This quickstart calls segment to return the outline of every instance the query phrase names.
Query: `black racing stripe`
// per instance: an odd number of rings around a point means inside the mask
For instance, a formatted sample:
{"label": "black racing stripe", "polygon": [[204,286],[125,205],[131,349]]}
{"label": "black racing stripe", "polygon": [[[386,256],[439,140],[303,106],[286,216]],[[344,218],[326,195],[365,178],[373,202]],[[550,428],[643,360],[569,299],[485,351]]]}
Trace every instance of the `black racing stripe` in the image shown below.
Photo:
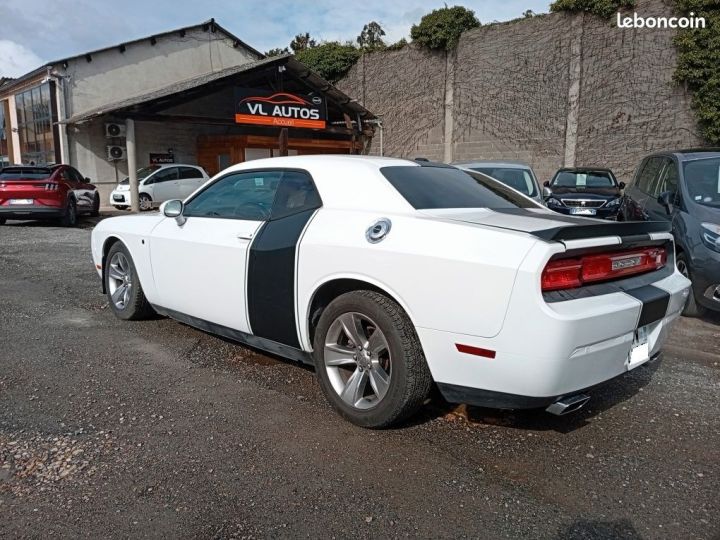
{"label": "black racing stripe", "polygon": [[294,301],[295,295],[295,261],[297,244],[305,227],[316,209],[311,209],[296,214],[269,221],[264,224],[250,247],[247,284],[248,306],[248,313],[251,330],[254,335],[293,347],[301,348],[297,332]]}
{"label": "black racing stripe", "polygon": [[653,323],[665,317],[669,303],[670,295],[667,291],[651,285],[647,285],[639,288],[627,290],[625,292],[643,303],[638,325],[640,327]]}

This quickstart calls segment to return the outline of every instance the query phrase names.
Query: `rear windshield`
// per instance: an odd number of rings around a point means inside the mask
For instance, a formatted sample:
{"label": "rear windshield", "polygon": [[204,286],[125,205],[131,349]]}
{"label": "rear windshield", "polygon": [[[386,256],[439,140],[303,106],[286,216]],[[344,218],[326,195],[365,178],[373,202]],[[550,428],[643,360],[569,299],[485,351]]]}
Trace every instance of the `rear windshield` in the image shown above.
{"label": "rear windshield", "polygon": [[51,176],[52,170],[48,168],[34,167],[6,167],[0,171],[0,180],[26,180],[45,179]]}
{"label": "rear windshield", "polygon": [[472,167],[472,170],[485,174],[515,189],[528,196],[533,197],[538,195],[535,183],[530,172],[526,169],[514,168],[490,167]]}
{"label": "rear windshield", "polygon": [[580,172],[572,171],[559,171],[551,183],[552,186],[556,187],[579,188],[611,188],[616,186],[615,182],[610,172],[596,171],[584,171]]}
{"label": "rear windshield", "polygon": [[713,207],[720,207],[720,158],[712,158],[686,162],[684,165],[684,175],[688,191],[692,200],[697,203]]}
{"label": "rear windshield", "polygon": [[537,204],[497,181],[481,173],[466,171],[450,167],[391,166],[380,168],[381,172],[399,193],[416,209],[484,208],[498,209],[519,208],[537,208]]}

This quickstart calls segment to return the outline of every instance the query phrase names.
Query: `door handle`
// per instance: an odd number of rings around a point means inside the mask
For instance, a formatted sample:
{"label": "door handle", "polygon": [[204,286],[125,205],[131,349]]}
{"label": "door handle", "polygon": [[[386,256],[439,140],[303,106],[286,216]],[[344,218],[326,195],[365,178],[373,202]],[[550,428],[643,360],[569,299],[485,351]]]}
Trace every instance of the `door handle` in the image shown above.
{"label": "door handle", "polygon": [[253,236],[253,233],[239,233],[238,235],[237,233],[237,238],[243,240],[252,240]]}

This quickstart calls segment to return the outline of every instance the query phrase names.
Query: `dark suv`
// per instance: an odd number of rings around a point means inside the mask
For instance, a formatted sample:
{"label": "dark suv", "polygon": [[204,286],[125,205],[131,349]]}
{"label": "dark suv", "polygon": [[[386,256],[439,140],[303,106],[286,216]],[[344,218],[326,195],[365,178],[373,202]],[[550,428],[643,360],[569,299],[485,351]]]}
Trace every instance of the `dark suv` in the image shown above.
{"label": "dark suv", "polygon": [[720,149],[695,149],[654,154],[645,158],[637,169],[633,182],[626,190],[623,212],[628,220],[660,220],[671,221],[676,244],[678,269],[693,281],[693,293],[688,300],[684,314],[691,316],[699,316],[707,309],[720,310]]}

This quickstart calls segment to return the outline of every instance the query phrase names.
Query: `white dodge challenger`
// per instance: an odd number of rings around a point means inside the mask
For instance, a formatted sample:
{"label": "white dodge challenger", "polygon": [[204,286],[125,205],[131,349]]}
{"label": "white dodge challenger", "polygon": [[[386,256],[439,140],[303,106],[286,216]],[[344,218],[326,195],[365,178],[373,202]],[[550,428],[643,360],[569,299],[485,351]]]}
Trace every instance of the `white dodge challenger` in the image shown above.
{"label": "white dodge challenger", "polygon": [[667,223],[618,223],[557,215],[512,189],[480,173],[427,162],[353,156],[304,156],[259,160],[236,165],[218,174],[185,200],[167,201],[159,213],[109,218],[99,223],[92,233],[92,254],[112,311],[122,319],[140,319],[156,313],[283,357],[313,364],[320,384],[331,405],[348,420],[367,428],[395,424],[418,409],[435,383],[447,401],[499,408],[544,408],[558,415],[580,408],[588,399],[588,390],[657,357],[670,326],[685,304],[690,282],[675,269],[673,241]]}

